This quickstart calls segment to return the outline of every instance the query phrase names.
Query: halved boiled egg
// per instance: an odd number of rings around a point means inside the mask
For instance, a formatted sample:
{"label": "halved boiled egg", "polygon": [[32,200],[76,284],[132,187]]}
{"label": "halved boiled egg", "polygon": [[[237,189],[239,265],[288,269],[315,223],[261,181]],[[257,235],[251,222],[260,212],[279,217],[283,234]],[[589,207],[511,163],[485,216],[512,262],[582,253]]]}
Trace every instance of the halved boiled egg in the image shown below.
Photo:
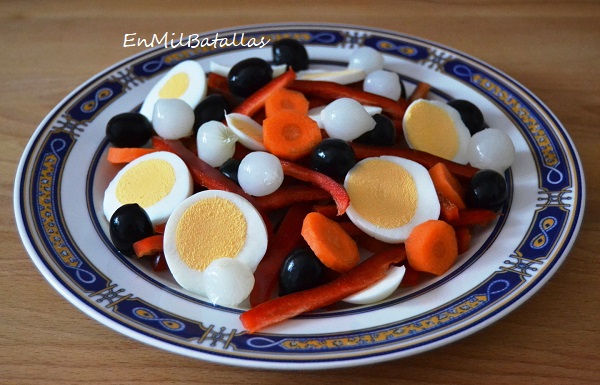
{"label": "halved boiled egg", "polygon": [[155,102],[160,99],[180,99],[186,102],[192,109],[196,107],[202,99],[206,96],[207,90],[206,75],[200,64],[192,60],[186,60],[176,65],[170,70],[155,84],[147,95],[142,105],[140,112],[152,122]]}
{"label": "halved boiled egg", "polygon": [[[183,288],[201,296],[207,296],[215,304],[232,305],[240,302],[248,296],[253,285],[249,280],[266,251],[268,239],[265,223],[256,208],[244,198],[234,193],[217,190],[204,190],[193,195],[178,205],[166,223],[164,238],[164,252],[168,266],[174,278]],[[226,281],[235,282],[238,275],[240,280],[237,284],[220,284]],[[224,258],[232,259],[236,261],[217,261]]]}
{"label": "halved boiled egg", "polygon": [[238,142],[247,148],[254,151],[267,151],[263,143],[263,127],[257,122],[250,117],[239,113],[229,113],[225,117],[228,128],[238,137]]}
{"label": "halved boiled egg", "polygon": [[411,160],[393,156],[382,156],[360,160],[347,174],[344,183],[350,199],[350,204],[346,212],[350,220],[358,227],[375,238],[388,243],[400,243],[404,242],[414,227],[427,220],[439,218],[440,210],[439,200],[431,178],[426,168]]}
{"label": "halved boiled egg", "polygon": [[403,130],[406,141],[411,148],[427,152],[465,165],[468,161],[468,148],[470,137],[470,132],[463,122],[457,110],[444,103],[423,99],[419,99],[408,106],[403,119]]}
{"label": "halved boiled egg", "polygon": [[165,223],[177,205],[190,196],[193,190],[193,184],[191,175],[186,165],[181,158],[171,152],[158,151],[140,157],[129,163],[119,171],[110,183],[104,194],[103,209],[105,216],[109,220],[115,211],[124,204],[133,203],[139,204],[147,213],[154,225]]}
{"label": "halved boiled egg", "polygon": [[362,290],[343,299],[343,301],[348,303],[364,305],[378,302],[390,296],[399,286],[404,276],[406,270],[406,266],[390,266],[385,277],[374,284]]}

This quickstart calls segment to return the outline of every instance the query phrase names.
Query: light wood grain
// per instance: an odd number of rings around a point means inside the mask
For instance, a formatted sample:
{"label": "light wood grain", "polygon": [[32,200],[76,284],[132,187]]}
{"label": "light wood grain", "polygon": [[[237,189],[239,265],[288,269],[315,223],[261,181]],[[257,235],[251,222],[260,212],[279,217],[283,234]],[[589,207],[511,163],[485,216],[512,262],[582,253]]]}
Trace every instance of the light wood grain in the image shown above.
{"label": "light wood grain", "polygon": [[[600,381],[600,320],[599,313],[600,187],[600,134],[600,4],[595,1],[329,1],[255,1],[250,5],[223,0],[207,2],[117,1],[56,2],[10,1],[0,2],[0,115],[1,231],[3,252],[0,258],[0,382],[9,384],[130,383],[263,384],[267,383],[396,384],[591,384]],[[18,161],[28,140],[45,115],[73,89],[99,71],[143,49],[122,47],[124,33],[147,35],[169,31],[188,34],[241,25],[292,21],[348,23],[400,31],[448,45],[488,62],[518,80],[542,99],[566,126],[582,158],[587,178],[587,208],[580,234],[566,262],[548,284],[522,306],[490,327],[445,347],[409,358],[367,367],[300,373],[243,369],[217,365],[174,355],[129,339],[91,319],[62,298],[44,279],[26,254],[16,229],[12,205],[13,183]]]}

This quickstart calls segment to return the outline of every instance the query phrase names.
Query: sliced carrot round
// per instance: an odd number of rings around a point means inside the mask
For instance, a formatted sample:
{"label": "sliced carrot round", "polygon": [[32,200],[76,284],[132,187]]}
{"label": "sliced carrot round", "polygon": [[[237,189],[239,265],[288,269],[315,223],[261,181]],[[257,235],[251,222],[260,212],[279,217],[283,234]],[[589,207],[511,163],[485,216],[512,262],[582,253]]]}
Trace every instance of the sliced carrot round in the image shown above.
{"label": "sliced carrot round", "polygon": [[454,228],[447,223],[441,220],[429,220],[415,227],[409,235],[405,243],[407,259],[411,267],[418,271],[429,273],[436,275],[442,275],[452,267],[458,258],[458,247],[457,240]]}
{"label": "sliced carrot round", "polygon": [[269,117],[263,121],[263,142],[267,150],[273,154],[279,157],[290,160],[296,160],[309,154],[314,147],[320,142],[322,138],[321,131],[316,122],[306,115],[293,111],[282,111],[274,115]]}
{"label": "sliced carrot round", "polygon": [[301,113],[305,115],[308,114],[309,107],[309,103],[305,96],[300,92],[283,88],[273,92],[265,101],[265,112],[267,117],[273,116],[282,111],[293,111]]}
{"label": "sliced carrot round", "polygon": [[350,270],[360,262],[360,257],[358,247],[356,243],[343,228],[340,224],[317,212],[310,212],[304,219],[301,234],[311,249],[324,265],[337,272],[344,273]]}

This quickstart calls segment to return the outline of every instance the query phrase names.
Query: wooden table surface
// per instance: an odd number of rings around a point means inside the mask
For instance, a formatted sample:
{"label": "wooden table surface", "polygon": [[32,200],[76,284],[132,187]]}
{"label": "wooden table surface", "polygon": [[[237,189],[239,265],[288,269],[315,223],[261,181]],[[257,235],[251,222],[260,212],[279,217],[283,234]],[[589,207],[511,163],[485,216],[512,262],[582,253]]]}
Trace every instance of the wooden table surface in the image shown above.
{"label": "wooden table surface", "polygon": [[[15,384],[119,383],[278,384],[288,380],[297,383],[348,384],[386,383],[437,384],[579,384],[600,382],[600,286],[600,202],[597,192],[600,188],[600,3],[593,1],[405,1],[332,1],[303,0],[301,8],[291,2],[259,0],[243,4],[227,0],[207,2],[111,1],[66,2],[8,1],[0,2],[0,75],[1,211],[5,215],[0,227],[3,251],[0,260],[0,383]],[[20,155],[39,122],[69,92],[101,70],[143,49],[122,47],[126,32],[147,36],[168,31],[187,34],[255,23],[295,21],[349,23],[400,31],[447,45],[484,60],[515,78],[543,100],[565,125],[583,161],[587,182],[587,208],[580,234],[567,260],[549,282],[527,302],[492,326],[450,345],[412,357],[366,367],[297,373],[237,368],[199,361],[165,352],[126,337],[98,323],[70,304],[48,284],[32,263],[22,245],[13,214],[13,183]]]}

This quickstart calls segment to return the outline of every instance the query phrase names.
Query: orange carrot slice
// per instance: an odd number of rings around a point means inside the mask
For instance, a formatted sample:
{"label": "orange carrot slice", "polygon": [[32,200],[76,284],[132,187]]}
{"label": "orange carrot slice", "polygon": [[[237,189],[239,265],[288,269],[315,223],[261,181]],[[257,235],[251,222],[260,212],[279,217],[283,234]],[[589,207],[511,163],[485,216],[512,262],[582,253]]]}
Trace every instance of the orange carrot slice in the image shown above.
{"label": "orange carrot slice", "polygon": [[455,176],[450,171],[446,165],[442,163],[438,163],[429,169],[429,173],[432,179],[436,191],[455,205],[456,205],[458,209],[464,209],[466,206],[464,202],[464,190],[462,186]]}
{"label": "orange carrot slice", "polygon": [[438,276],[444,274],[456,262],[458,255],[458,249],[457,240],[454,228],[446,222],[439,220],[429,220],[415,227],[409,235],[405,243],[407,258],[408,262],[414,270],[430,273]]}
{"label": "orange carrot slice", "polygon": [[268,96],[265,102],[265,111],[267,117],[273,116],[282,111],[294,111],[306,115],[308,114],[309,107],[309,103],[305,96],[299,92],[283,88],[273,92],[272,94]]}
{"label": "orange carrot slice", "polygon": [[346,232],[340,224],[332,220],[317,212],[310,212],[304,219],[301,234],[311,249],[324,265],[335,271],[343,273],[348,271],[360,263],[360,257],[358,247],[356,243]]}
{"label": "orange carrot slice", "polygon": [[309,154],[314,147],[322,140],[321,131],[316,122],[305,114],[293,111],[281,111],[273,116],[268,117],[263,122],[263,142],[267,150],[278,157],[290,160],[296,160]]}
{"label": "orange carrot slice", "polygon": [[150,148],[127,148],[109,147],[107,157],[108,162],[112,164],[125,164],[130,162],[144,155],[157,151],[156,149]]}

